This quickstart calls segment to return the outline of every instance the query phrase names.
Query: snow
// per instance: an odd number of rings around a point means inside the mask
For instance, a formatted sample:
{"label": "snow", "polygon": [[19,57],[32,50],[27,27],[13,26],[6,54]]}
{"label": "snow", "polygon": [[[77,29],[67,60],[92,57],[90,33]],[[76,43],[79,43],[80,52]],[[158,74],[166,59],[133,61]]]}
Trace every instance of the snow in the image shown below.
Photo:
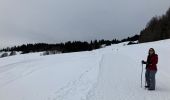
{"label": "snow", "polygon": [[[59,54],[55,55],[44,56],[40,56],[40,53],[33,53],[0,58],[0,100],[152,100],[170,100],[170,76],[169,78],[170,69],[169,65],[170,65],[169,59],[170,55],[168,55],[170,50],[170,40],[163,40],[161,41],[131,45],[125,45],[128,43],[122,43],[113,45],[100,49],[91,51],[72,53]],[[156,79],[157,83],[155,91],[149,91],[144,89],[140,87],[141,64],[141,60],[146,60],[148,49],[154,47],[156,52],[159,56],[158,71],[156,75]],[[144,72],[143,74],[143,81],[144,79]]]}

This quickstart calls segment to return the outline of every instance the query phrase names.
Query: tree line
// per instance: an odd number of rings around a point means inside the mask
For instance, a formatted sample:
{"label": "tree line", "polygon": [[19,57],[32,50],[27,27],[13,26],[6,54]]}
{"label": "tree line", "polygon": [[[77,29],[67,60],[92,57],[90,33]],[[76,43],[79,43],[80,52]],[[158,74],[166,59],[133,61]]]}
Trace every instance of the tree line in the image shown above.
{"label": "tree line", "polygon": [[22,52],[22,54],[33,52],[49,51],[53,51],[55,50],[59,51],[63,53],[73,52],[84,51],[90,51],[92,50],[101,48],[103,46],[107,46],[112,44],[116,44],[121,42],[130,41],[135,41],[139,39],[139,35],[134,35],[136,36],[129,37],[125,39],[121,40],[114,39],[112,40],[103,40],[105,39],[100,40],[96,40],[89,42],[83,41],[85,42],[77,41],[70,41],[63,43],[52,44],[42,43],[28,44],[24,44],[20,46],[18,46],[8,47],[1,50],[0,51],[6,51],[4,52],[11,51],[18,51]]}
{"label": "tree line", "polygon": [[146,28],[141,31],[140,34],[139,42],[141,43],[145,42],[149,42],[154,41],[166,39],[170,38],[170,8],[169,8],[166,13],[167,14],[165,14],[161,16],[156,16],[152,18],[146,26]]}

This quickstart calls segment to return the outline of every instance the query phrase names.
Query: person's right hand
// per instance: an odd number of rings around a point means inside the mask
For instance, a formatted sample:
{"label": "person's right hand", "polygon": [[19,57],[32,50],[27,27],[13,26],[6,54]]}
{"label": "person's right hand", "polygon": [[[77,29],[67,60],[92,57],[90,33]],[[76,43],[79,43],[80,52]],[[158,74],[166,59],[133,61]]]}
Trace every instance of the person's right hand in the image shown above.
{"label": "person's right hand", "polygon": [[146,64],[147,63],[143,60],[142,59],[142,64]]}

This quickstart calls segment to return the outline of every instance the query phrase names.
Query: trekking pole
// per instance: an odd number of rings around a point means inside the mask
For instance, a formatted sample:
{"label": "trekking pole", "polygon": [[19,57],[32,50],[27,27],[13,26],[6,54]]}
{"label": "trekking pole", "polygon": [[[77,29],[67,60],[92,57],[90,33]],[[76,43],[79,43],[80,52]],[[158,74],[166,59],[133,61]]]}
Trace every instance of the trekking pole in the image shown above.
{"label": "trekking pole", "polygon": [[141,76],[141,89],[142,87],[142,82],[143,70],[143,65],[142,63],[142,67]]}

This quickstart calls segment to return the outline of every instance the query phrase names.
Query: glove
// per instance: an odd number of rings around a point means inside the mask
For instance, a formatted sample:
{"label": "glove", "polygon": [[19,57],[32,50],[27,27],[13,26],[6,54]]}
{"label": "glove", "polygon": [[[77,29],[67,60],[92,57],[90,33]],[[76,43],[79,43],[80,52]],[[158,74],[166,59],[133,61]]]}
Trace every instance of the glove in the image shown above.
{"label": "glove", "polygon": [[146,64],[146,61],[142,60],[142,64]]}

